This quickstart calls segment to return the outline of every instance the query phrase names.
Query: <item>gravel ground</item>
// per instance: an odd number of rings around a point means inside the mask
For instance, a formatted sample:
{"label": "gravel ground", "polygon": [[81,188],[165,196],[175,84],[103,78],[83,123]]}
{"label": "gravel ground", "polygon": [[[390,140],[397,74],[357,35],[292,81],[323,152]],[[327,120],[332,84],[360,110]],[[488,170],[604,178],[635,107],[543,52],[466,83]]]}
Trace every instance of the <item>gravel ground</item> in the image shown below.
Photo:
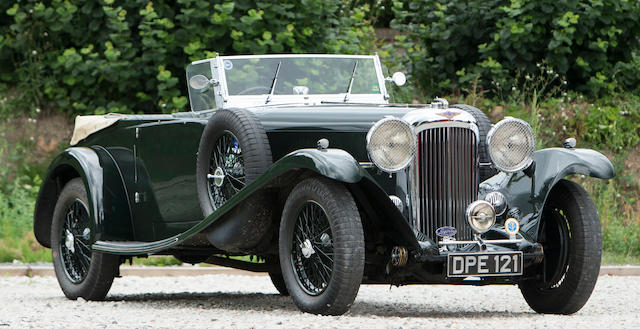
{"label": "gravel ground", "polygon": [[207,275],[195,277],[159,277],[151,278],[129,277],[116,279],[107,300],[103,302],[69,301],[63,295],[54,277],[0,277],[0,328],[194,328],[198,327],[219,328],[421,328],[429,327],[456,328],[640,328],[640,306],[637,302],[640,292],[640,277],[600,277],[594,293],[585,307],[573,316],[538,315],[528,308],[516,286],[407,286],[398,288],[386,286],[362,286],[355,303],[347,314],[338,317],[320,316],[300,313],[289,298],[279,296],[267,276]]}

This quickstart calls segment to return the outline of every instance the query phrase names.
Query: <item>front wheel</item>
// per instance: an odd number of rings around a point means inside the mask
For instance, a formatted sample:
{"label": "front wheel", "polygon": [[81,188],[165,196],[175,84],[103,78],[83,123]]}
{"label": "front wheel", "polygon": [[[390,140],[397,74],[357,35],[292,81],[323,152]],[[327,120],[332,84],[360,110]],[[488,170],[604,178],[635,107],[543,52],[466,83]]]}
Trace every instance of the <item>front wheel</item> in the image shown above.
{"label": "front wheel", "polygon": [[544,255],[544,263],[540,279],[525,281],[520,284],[521,291],[529,306],[538,313],[561,314],[571,314],[576,312],[584,306],[592,293],[599,274],[602,250],[601,229],[597,210],[593,201],[585,190],[579,185],[571,181],[561,180],[554,187],[543,210],[539,235],[539,242],[543,245]]}
{"label": "front wheel", "polygon": [[291,192],[285,203],[280,227],[279,242],[279,251],[282,274],[288,291],[298,308],[306,312],[328,315],[340,315],[347,311],[357,295],[362,279],[364,267],[364,237],[362,225],[357,207],[350,193],[343,185],[325,178],[310,178],[299,183]]}
{"label": "front wheel", "polygon": [[119,256],[94,252],[90,249],[94,238],[94,226],[90,217],[87,194],[84,184],[80,178],[75,178],[68,182],[62,190],[55,206],[52,222],[51,238],[52,258],[56,277],[66,297],[74,300],[81,297],[87,300],[102,300],[107,294],[117,273],[120,262]]}

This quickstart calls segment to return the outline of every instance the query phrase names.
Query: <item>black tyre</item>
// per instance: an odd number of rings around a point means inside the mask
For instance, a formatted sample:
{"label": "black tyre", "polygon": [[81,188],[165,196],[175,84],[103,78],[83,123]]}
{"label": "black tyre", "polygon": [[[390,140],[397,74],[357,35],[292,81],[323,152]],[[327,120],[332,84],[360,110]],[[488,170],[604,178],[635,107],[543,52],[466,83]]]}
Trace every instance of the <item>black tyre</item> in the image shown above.
{"label": "black tyre", "polygon": [[[471,114],[476,119],[480,137],[479,146],[479,152],[480,162],[483,164],[488,164],[492,163],[488,150],[488,147],[486,143],[488,133],[492,126],[492,125],[487,116],[479,109],[470,105],[460,104],[456,104],[451,106],[451,107],[463,110]],[[481,182],[497,174],[497,170],[490,165],[481,165],[479,172],[479,178]]]}
{"label": "black tyre", "polygon": [[89,248],[94,241],[94,224],[89,212],[87,194],[83,181],[78,177],[68,182],[62,190],[55,206],[52,222],[51,239],[51,244],[53,263],[57,279],[66,297],[74,300],[81,297],[87,300],[102,300],[107,294],[117,273],[120,262],[119,256],[94,252]]}
{"label": "black tyre", "polygon": [[280,268],[279,256],[271,257],[271,256],[266,258],[267,263],[274,267],[274,269],[268,272],[271,280],[274,286],[277,290],[282,296],[290,296],[288,291],[282,274]]}
{"label": "black tyre", "polygon": [[274,286],[280,294],[280,295],[285,296],[289,296],[289,293],[286,286],[282,273],[278,272],[269,272],[269,275],[272,282]]}
{"label": "black tyre", "polygon": [[543,210],[542,219],[538,240],[544,247],[544,265],[542,271],[542,279],[525,281],[520,284],[520,289],[529,306],[538,313],[563,314],[573,314],[582,308],[590,297],[596,283],[600,269],[602,249],[600,220],[594,203],[586,191],[579,185],[571,181],[561,180],[554,187]]}
{"label": "black tyre", "polygon": [[222,109],[216,111],[210,119],[202,134],[197,157],[197,186],[200,205],[204,215],[207,216],[223,204],[245,186],[264,173],[272,163],[271,151],[266,133],[260,122],[251,112],[241,109],[228,110]]}
{"label": "black tyre", "polygon": [[283,211],[279,235],[279,251],[282,274],[288,291],[298,308],[306,312],[328,315],[340,315],[347,311],[357,295],[362,279],[364,267],[364,237],[362,225],[358,210],[351,194],[343,185],[325,178],[309,178],[296,185],[287,198]]}

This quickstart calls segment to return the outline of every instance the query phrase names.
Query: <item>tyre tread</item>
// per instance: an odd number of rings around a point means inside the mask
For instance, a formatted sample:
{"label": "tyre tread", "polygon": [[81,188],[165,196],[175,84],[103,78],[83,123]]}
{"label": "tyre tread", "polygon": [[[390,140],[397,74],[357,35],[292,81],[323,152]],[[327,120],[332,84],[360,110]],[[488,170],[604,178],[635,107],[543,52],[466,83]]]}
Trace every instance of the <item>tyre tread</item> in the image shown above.
{"label": "tyre tread", "polygon": [[569,261],[569,268],[563,281],[559,287],[548,291],[539,290],[537,282],[526,281],[520,284],[521,291],[525,299],[532,309],[539,313],[558,314],[572,314],[580,310],[586,303],[591,295],[597,281],[601,264],[602,248],[601,229],[599,217],[594,202],[585,190],[579,184],[566,180],[561,180],[554,187],[550,194],[547,207],[558,207],[570,213],[569,219],[572,236],[571,245],[572,251]]}
{"label": "tyre tread", "polygon": [[88,203],[86,190],[82,179],[78,178],[74,178],[63,187],[54,211],[54,217],[52,221],[52,226],[51,235],[54,270],[58,281],[63,292],[67,298],[74,300],[81,297],[87,300],[96,301],[103,300],[106,296],[112,285],[114,279],[117,274],[120,263],[120,258],[116,255],[107,254],[96,252],[92,252],[91,263],[86,278],[81,282],[77,284],[72,283],[67,277],[64,271],[60,258],[55,249],[59,242],[58,231],[57,225],[60,225],[60,214],[65,203],[66,198],[77,197],[85,203]]}
{"label": "tyre tread", "polygon": [[[328,315],[339,315],[345,313],[349,308],[357,295],[364,271],[364,235],[358,209],[349,191],[341,184],[325,178],[314,177],[301,181],[291,192],[286,203],[280,230],[280,260],[283,273],[288,290],[297,306],[305,312]],[[286,226],[295,201],[309,195],[314,195],[322,201],[330,221],[334,240],[334,265],[332,281],[323,293],[319,296],[310,296],[303,292],[293,277],[293,271],[289,265],[289,252],[284,246],[291,243],[287,239]]]}

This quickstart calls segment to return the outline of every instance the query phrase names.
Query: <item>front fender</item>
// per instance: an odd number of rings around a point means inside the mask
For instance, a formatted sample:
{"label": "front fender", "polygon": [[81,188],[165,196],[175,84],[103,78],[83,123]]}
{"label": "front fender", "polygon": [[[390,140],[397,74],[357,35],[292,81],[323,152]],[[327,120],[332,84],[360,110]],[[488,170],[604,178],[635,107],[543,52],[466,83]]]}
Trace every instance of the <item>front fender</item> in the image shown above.
{"label": "front fender", "polygon": [[285,172],[294,169],[309,169],[323,176],[346,183],[355,183],[361,180],[367,173],[361,167],[356,159],[352,155],[345,151],[340,149],[327,149],[323,150],[313,149],[300,149],[288,154],[274,164],[270,171],[275,171],[279,173]]}
{"label": "front fender", "polygon": [[615,176],[614,168],[611,162],[602,154],[596,151],[588,149],[577,149],[549,148],[534,152],[535,169],[530,177],[523,172],[519,172],[511,174],[500,173],[482,183],[480,187],[480,197],[489,192],[497,190],[503,193],[507,198],[510,208],[517,207],[520,211],[521,217],[520,221],[522,234],[534,241],[537,240],[538,225],[541,213],[549,193],[558,181],[571,174],[580,174],[603,179],[609,179]]}
{"label": "front fender", "polygon": [[314,149],[301,149],[289,154],[274,164],[274,169],[280,168],[286,171],[296,168],[303,168],[312,170],[321,175],[347,184],[354,197],[373,224],[399,245],[403,245],[418,251],[420,247],[413,231],[402,214],[391,201],[386,192],[381,188],[373,177],[365,170],[360,165],[348,152],[337,149],[318,150]]}

